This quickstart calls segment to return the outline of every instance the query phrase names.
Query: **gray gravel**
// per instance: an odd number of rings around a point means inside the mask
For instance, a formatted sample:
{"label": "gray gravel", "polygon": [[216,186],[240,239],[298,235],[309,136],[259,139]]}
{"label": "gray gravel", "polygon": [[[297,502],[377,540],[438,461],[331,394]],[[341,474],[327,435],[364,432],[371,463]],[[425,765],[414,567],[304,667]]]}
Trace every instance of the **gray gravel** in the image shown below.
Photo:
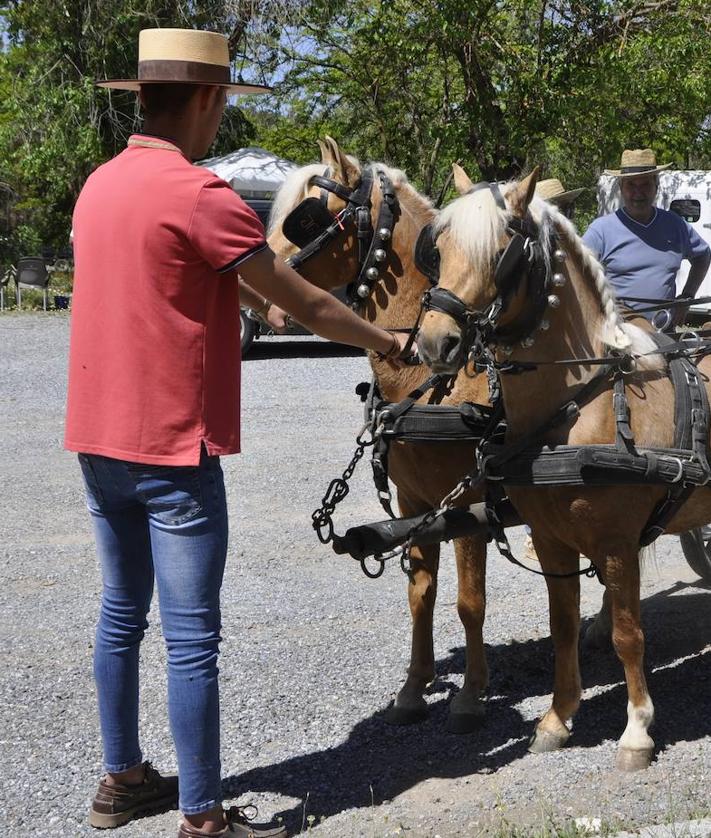
{"label": "gray gravel", "polygon": [[[456,582],[451,546],[444,549],[435,636],[438,677],[430,692],[431,718],[409,729],[387,727],[378,716],[401,685],[409,652],[409,620],[403,575],[392,566],[378,582],[366,579],[352,560],[338,558],[316,541],[309,519],[328,482],[350,461],[362,409],[353,395],[354,385],[368,376],[367,361],[358,353],[308,338],[259,341],[243,368],[243,455],[224,459],[232,526],[224,599],[224,638],[222,661],[223,763],[226,796],[233,802],[257,802],[262,817],[282,816],[293,831],[311,830],[315,836],[456,836],[488,833],[549,834],[550,826],[600,822],[603,831],[699,817],[708,813],[711,758],[710,672],[711,596],[683,561],[677,538],[662,538],[644,580],[648,678],[658,717],[653,733],[660,753],[648,771],[625,777],[613,771],[615,743],[625,724],[626,695],[620,666],[612,653],[587,654],[582,661],[585,696],[569,747],[558,753],[531,756],[525,748],[534,720],[550,699],[552,657],[544,582],[491,555],[486,633],[492,682],[485,725],[476,734],[456,736],[444,730],[448,697],[463,679],[463,635],[455,610]],[[41,819],[53,828],[32,834],[88,836],[87,809],[102,767],[91,673],[92,637],[99,596],[99,578],[75,458],[61,449],[69,316],[0,314],[0,426],[3,509],[0,519],[2,678],[0,684],[0,825],[3,836],[24,836]],[[142,721],[144,752],[163,771],[176,768],[165,709],[164,652],[156,613],[143,648]],[[337,527],[383,518],[363,463]],[[113,833],[121,838],[175,838],[178,814],[173,812],[131,823]],[[597,582],[583,581],[583,615],[592,616],[601,601]],[[520,550],[523,534],[516,530],[511,541]]]}

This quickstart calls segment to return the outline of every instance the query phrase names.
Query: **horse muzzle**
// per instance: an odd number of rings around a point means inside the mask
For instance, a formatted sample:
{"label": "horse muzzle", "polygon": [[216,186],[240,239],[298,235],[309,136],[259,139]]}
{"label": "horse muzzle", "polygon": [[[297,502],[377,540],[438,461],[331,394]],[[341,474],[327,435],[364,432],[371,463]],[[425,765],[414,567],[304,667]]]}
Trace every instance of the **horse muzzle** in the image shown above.
{"label": "horse muzzle", "polygon": [[462,367],[466,359],[465,348],[460,327],[451,318],[440,315],[434,312],[428,312],[425,316],[417,338],[418,351],[423,360],[435,373],[454,374]]}

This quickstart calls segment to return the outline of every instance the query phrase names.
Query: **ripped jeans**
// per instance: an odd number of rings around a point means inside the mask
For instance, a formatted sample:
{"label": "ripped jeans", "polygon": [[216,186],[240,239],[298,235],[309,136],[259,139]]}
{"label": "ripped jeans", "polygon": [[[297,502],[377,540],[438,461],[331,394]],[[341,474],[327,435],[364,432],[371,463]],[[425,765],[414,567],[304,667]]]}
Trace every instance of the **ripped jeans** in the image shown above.
{"label": "ripped jeans", "polygon": [[138,729],[139,647],[146,628],[155,578],[168,663],[168,706],[170,725],[178,759],[180,808],[186,815],[204,812],[221,801],[219,700],[218,695],[218,649],[221,638],[220,593],[226,557],[228,530],[223,474],[218,457],[209,457],[203,449],[199,466],[159,466],[131,463],[96,455],[78,455],[86,486],[87,504],[92,517],[103,584],[94,660],[105,771],[120,772],[142,763]]}

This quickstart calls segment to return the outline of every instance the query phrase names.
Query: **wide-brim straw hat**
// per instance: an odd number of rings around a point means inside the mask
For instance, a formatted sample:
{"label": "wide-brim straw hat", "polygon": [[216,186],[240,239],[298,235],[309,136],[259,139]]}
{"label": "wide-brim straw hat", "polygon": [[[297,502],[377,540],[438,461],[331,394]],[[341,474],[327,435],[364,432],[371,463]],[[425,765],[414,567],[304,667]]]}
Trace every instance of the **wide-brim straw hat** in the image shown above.
{"label": "wide-brim straw hat", "polygon": [[166,28],[141,30],[139,34],[138,70],[136,79],[115,79],[96,82],[99,86],[120,90],[139,91],[141,84],[156,83],[176,83],[220,86],[225,88],[228,94],[268,93],[272,88],[260,85],[235,83],[231,81],[228,41],[224,35],[210,31]]}
{"label": "wide-brim straw hat", "polygon": [[563,186],[560,180],[556,178],[549,178],[538,182],[535,189],[535,195],[545,200],[556,204],[565,205],[571,203],[584,191],[584,187],[566,191]]}
{"label": "wide-brim straw hat", "polygon": [[653,174],[671,167],[671,163],[661,165],[657,165],[656,161],[656,157],[652,149],[644,149],[624,150],[621,157],[620,169],[616,170],[605,170],[603,174],[620,178],[624,178],[637,176],[647,174]]}

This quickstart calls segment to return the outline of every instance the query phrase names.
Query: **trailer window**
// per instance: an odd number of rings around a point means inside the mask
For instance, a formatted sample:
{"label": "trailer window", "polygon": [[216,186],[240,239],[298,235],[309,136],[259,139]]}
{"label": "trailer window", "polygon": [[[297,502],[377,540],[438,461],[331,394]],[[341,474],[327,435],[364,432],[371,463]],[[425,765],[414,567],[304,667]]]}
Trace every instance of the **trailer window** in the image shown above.
{"label": "trailer window", "polygon": [[676,213],[690,223],[694,223],[698,221],[700,217],[700,201],[693,199],[679,199],[671,201],[670,210]]}

